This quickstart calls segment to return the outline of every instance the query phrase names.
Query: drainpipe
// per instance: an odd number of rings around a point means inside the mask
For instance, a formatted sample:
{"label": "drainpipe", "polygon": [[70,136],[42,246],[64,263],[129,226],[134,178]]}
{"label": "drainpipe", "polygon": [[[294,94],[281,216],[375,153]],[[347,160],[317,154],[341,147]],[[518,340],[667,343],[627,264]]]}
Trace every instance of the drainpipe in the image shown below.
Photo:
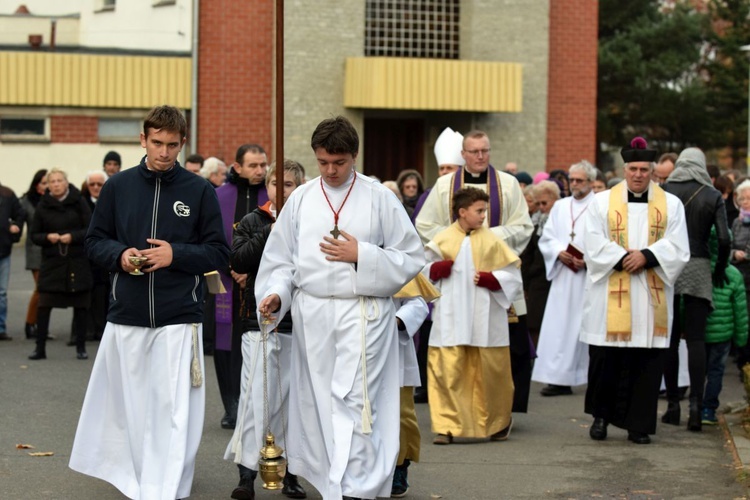
{"label": "drainpipe", "polygon": [[190,140],[190,150],[191,154],[197,153],[198,137],[198,81],[199,25],[200,0],[193,0],[192,47],[191,89],[191,111]]}
{"label": "drainpipe", "polygon": [[50,50],[55,50],[56,42],[56,33],[57,21],[54,19],[52,19],[51,22],[50,46]]}

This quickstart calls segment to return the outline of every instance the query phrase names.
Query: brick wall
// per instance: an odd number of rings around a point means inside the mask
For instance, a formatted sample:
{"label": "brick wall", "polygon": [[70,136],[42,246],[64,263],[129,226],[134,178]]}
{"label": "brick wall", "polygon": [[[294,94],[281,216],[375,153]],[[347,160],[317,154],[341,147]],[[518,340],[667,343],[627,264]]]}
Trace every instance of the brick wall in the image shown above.
{"label": "brick wall", "polygon": [[209,2],[201,2],[199,34],[198,131],[197,152],[205,157],[217,156],[229,164],[234,161],[235,152],[241,144],[250,142],[259,143],[272,155],[272,97],[274,4],[272,0],[255,0],[251,2],[239,2],[232,0],[213,0]]}
{"label": "brick wall", "polygon": [[598,22],[598,3],[590,0],[550,1],[548,114],[547,119],[547,152],[546,167],[548,171],[557,168],[566,168],[582,159],[595,163],[596,139],[597,40]]}
{"label": "brick wall", "polygon": [[52,143],[98,143],[98,117],[74,116],[53,116],[50,117],[50,137]]}

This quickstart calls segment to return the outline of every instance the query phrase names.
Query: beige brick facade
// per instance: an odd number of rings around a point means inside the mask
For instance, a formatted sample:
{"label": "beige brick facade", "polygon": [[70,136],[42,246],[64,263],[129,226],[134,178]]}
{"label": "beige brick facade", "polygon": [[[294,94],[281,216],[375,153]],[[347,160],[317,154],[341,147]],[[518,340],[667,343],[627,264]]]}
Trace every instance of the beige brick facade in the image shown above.
{"label": "beige brick facade", "polygon": [[549,6],[549,0],[485,0],[461,2],[460,58],[466,60],[518,62],[523,64],[523,112],[516,113],[433,112],[347,109],[343,107],[344,65],[346,57],[362,56],[364,48],[365,3],[320,0],[312,10],[303,0],[293,0],[285,8],[285,107],[285,155],[300,161],[307,167],[315,167],[309,145],[309,138],[315,126],[321,119],[341,113],[350,118],[363,136],[364,117],[421,118],[425,121],[424,170],[429,185],[434,181],[436,168],[432,147],[437,136],[446,125],[465,133],[471,128],[483,128],[490,134],[493,150],[493,163],[501,168],[507,161],[516,161],[524,170],[537,171],[544,169],[546,152]]}
{"label": "beige brick facade", "polygon": [[[344,67],[346,57],[363,56],[365,5],[363,1],[317,0],[312,9],[310,3],[302,0],[294,0],[285,2],[285,84],[285,156],[301,162],[311,178],[318,175],[310,143],[310,138],[315,127],[321,120],[341,114],[350,119],[363,137],[363,113],[359,110],[349,110],[343,107]],[[360,154],[365,149],[361,143]]]}

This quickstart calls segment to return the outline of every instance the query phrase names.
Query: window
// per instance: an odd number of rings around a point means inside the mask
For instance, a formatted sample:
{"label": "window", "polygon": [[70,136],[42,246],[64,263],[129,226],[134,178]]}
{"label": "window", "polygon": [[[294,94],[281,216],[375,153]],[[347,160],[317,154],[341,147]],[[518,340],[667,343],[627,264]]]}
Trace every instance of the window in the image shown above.
{"label": "window", "polygon": [[99,8],[94,12],[107,12],[114,11],[116,4],[116,0],[98,0],[96,4]]}
{"label": "window", "polygon": [[0,119],[0,139],[4,141],[49,141],[48,120],[44,118],[26,118],[4,117]]}
{"label": "window", "polygon": [[100,142],[137,142],[142,129],[142,123],[139,119],[100,118],[98,124],[98,133]]}
{"label": "window", "polygon": [[413,57],[426,58],[459,59],[459,0],[367,0],[366,7],[365,34],[365,56]]}

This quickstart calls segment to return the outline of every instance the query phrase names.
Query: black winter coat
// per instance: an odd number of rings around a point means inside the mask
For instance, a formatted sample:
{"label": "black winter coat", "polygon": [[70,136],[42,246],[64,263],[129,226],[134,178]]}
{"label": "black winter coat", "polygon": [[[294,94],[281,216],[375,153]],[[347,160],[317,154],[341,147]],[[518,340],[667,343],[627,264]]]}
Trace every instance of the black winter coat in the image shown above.
{"label": "black winter coat", "polygon": [[[257,307],[254,293],[256,277],[266,242],[271,231],[271,226],[275,221],[273,215],[266,209],[270,203],[257,209],[243,217],[234,230],[232,250],[230,261],[233,270],[238,273],[248,275],[245,287],[242,291],[242,297],[240,313],[243,332],[251,331],[261,331],[257,319]],[[292,329],[291,313],[289,311],[279,324],[277,329],[281,333],[290,333]]]}
{"label": "black winter coat", "polygon": [[691,256],[710,259],[711,255],[709,244],[711,228],[715,226],[718,243],[717,269],[725,269],[728,261],[731,241],[724,202],[720,192],[714,188],[706,186],[701,189],[702,184],[692,180],[685,182],[667,182],[663,189],[679,198],[685,206],[685,211]]}
{"label": "black winter coat", "polygon": [[[34,243],[42,247],[42,260],[38,283],[38,290],[43,293],[76,293],[92,290],[92,276],[89,262],[84,251],[84,240],[91,217],[91,211],[77,188],[70,184],[68,196],[60,202],[48,192],[43,195],[36,209],[30,231],[30,235]],[[47,238],[48,233],[71,234],[71,243],[67,245],[51,243]]]}
{"label": "black winter coat", "polygon": [[[8,257],[11,253],[12,245],[20,240],[22,233],[23,225],[26,218],[26,214],[14,192],[10,189],[0,185],[0,258]],[[10,233],[9,228],[12,223],[16,225],[22,230],[15,234]]]}

